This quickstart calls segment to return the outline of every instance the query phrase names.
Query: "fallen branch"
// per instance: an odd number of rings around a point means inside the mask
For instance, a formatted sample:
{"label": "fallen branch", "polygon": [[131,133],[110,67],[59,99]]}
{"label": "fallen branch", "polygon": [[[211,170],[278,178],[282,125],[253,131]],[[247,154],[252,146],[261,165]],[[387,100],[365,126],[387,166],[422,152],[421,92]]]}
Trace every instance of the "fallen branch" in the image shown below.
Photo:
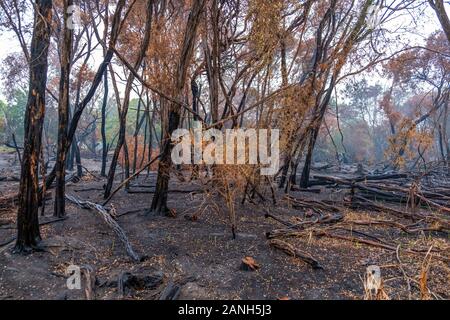
{"label": "fallen branch", "polygon": [[323,269],[323,268],[319,263],[318,261],[313,258],[313,257],[306,253],[304,253],[297,249],[292,245],[284,241],[276,239],[274,239],[269,241],[269,245],[284,252],[289,255],[300,259],[311,266],[314,269]]}
{"label": "fallen branch", "polygon": [[96,210],[101,216],[107,225],[111,227],[125,246],[127,252],[130,257],[136,262],[141,261],[139,257],[134,251],[124,231],[116,221],[112,217],[107,211],[105,207],[101,205],[88,201],[80,200],[75,197],[70,195],[66,195],[66,199],[77,205],[82,208],[90,210]]}
{"label": "fallen branch", "polygon": [[293,203],[293,207],[302,208],[309,208],[315,211],[318,209],[338,213],[342,210],[335,205],[329,204],[322,201],[319,201],[307,199],[296,198],[289,195],[285,195],[284,199],[288,201]]}
{"label": "fallen branch", "polygon": [[[387,244],[383,242],[375,241],[349,236],[342,235],[321,230],[313,230],[313,234],[318,237],[327,236],[325,237],[333,238],[350,241],[352,242],[366,244],[372,246],[377,247],[391,251],[396,251],[397,247],[393,245]],[[405,252],[412,254],[422,254],[427,252],[427,250],[417,249],[406,249]],[[442,256],[440,257],[446,261],[449,261],[450,259],[446,257]],[[437,253],[440,251],[434,250],[432,251]]]}

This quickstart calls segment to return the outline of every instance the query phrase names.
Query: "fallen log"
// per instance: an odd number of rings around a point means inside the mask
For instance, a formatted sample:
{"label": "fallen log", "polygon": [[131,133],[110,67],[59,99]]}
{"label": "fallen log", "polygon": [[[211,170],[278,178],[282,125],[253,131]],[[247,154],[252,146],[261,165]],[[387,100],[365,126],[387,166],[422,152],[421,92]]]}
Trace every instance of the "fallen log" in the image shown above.
{"label": "fallen log", "polygon": [[267,211],[265,215],[265,218],[271,218],[276,221],[291,228],[295,228],[295,224],[292,223],[276,215],[274,215],[270,213]]}
{"label": "fallen log", "polygon": [[401,179],[408,178],[408,174],[401,174],[395,173],[397,174],[388,174],[372,175],[368,175],[348,178],[338,177],[326,175],[319,175],[315,174],[312,178],[320,181],[327,181],[328,183],[345,184],[351,185],[353,183],[367,181],[377,181],[397,179]]}
{"label": "fallen log", "polygon": [[[201,193],[204,191],[200,189],[189,190],[175,189],[170,190],[169,188],[168,193]],[[130,189],[126,191],[126,192],[130,194],[151,194],[155,192],[155,190],[134,190]]]}
{"label": "fallen log", "polygon": [[292,245],[284,241],[278,239],[274,239],[269,241],[269,245],[284,252],[285,253],[296,258],[298,258],[308,264],[314,269],[323,269],[323,268],[316,259],[315,260],[312,256],[297,249]]}
{"label": "fallen log", "polygon": [[284,199],[293,203],[293,207],[306,208],[312,209],[316,211],[317,209],[321,209],[327,211],[338,213],[342,210],[335,205],[328,204],[326,203],[321,201],[306,199],[296,198],[289,195],[285,195]]}
{"label": "fallen log", "polygon": [[399,229],[406,233],[411,234],[423,232],[441,232],[448,233],[448,230],[446,230],[442,226],[434,227],[424,226],[420,226],[418,222],[411,225],[404,225],[400,223],[390,220],[385,220],[379,219],[381,220],[349,220],[344,222],[351,225],[374,226],[379,225],[386,226]]}
{"label": "fallen log", "polygon": [[443,206],[435,202],[430,200],[419,194],[415,194],[419,199],[432,207],[433,207],[439,210],[439,211],[443,211],[449,213],[450,213],[450,208]]}
{"label": "fallen log", "polygon": [[342,220],[343,216],[340,214],[321,214],[317,216],[316,216],[314,220],[303,220],[298,223],[292,223],[280,217],[267,212],[265,215],[265,218],[271,218],[278,222],[279,222],[288,227],[292,229],[302,230],[309,226],[316,224],[327,224],[336,223]]}
{"label": "fallen log", "polygon": [[317,188],[302,188],[294,185],[292,186],[291,186],[290,190],[296,192],[303,192],[314,193],[318,194],[321,193],[321,189]]}
{"label": "fallen log", "polygon": [[359,195],[353,194],[350,201],[344,199],[344,205],[353,209],[359,209],[372,210],[376,211],[381,212],[391,213],[395,215],[410,219],[415,219],[420,218],[413,214],[403,211],[381,205],[376,203],[371,200]]}
{"label": "fallen log", "polygon": [[[376,247],[395,252],[397,250],[397,246],[388,244],[384,242],[376,241],[366,239],[358,238],[360,237],[347,236],[322,230],[314,230],[312,235],[319,237],[323,237],[323,236],[352,242],[357,243],[367,244],[367,245]],[[412,254],[426,254],[430,249],[406,249],[403,251]],[[439,257],[446,261],[450,261],[449,257],[441,256]],[[439,251],[433,249],[432,252],[439,253]]]}
{"label": "fallen log", "polygon": [[305,233],[305,232],[298,231],[290,229],[275,229],[273,230],[268,232],[267,231],[265,235],[267,239],[271,239],[285,237],[299,237],[307,235]]}
{"label": "fallen log", "polygon": [[440,231],[447,232],[444,230],[450,230],[450,221],[436,215],[432,214],[427,215],[423,214],[406,212],[378,204],[368,199],[358,195],[352,195],[351,200],[344,201],[344,205],[345,205],[353,209],[357,209],[372,210],[380,212],[390,213],[400,217],[406,218],[415,221],[420,220],[424,220],[431,223],[438,223],[439,226],[426,229],[433,231]]}

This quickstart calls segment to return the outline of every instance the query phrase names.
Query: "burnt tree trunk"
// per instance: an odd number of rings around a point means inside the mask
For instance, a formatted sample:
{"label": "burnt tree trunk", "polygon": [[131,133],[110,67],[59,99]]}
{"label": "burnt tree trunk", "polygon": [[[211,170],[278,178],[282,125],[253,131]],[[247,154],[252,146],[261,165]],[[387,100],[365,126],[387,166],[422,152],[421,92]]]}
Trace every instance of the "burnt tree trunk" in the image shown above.
{"label": "burnt tree trunk", "polygon": [[137,153],[138,145],[139,133],[140,129],[139,125],[140,107],[141,102],[139,98],[137,109],[135,127],[135,131],[133,135],[134,142],[133,155],[133,164],[132,169],[133,175],[136,171],[137,163],[137,159],[138,151]]}
{"label": "burnt tree trunk", "polygon": [[73,0],[64,0],[64,33],[61,48],[61,57],[60,61],[61,67],[61,72],[59,89],[58,118],[58,132],[57,155],[55,167],[56,167],[56,183],[54,209],[54,216],[61,217],[65,216],[65,168],[66,154],[65,146],[67,142],[68,109],[69,103],[70,62],[71,56],[73,31],[68,26],[68,7],[73,5]]}
{"label": "burnt tree trunk", "polygon": [[[192,102],[192,106],[194,113],[193,118],[194,122],[199,120],[198,115],[198,104],[200,96],[200,93],[198,85],[194,78],[191,81]],[[191,180],[196,180],[199,176],[199,165],[194,163],[191,176]],[[192,156],[191,160],[194,161],[194,152],[192,152]]]}
{"label": "burnt tree trunk", "polygon": [[[180,110],[181,106],[173,102],[169,104],[168,123],[167,129],[162,132],[163,137],[158,170],[158,174],[155,193],[151,205],[150,212],[161,215],[172,215],[167,205],[168,183],[170,178],[171,152],[173,146],[171,142],[171,134],[178,128],[180,120]],[[179,59],[175,80],[174,95],[180,102],[182,99],[184,86],[187,76],[187,71],[193,52],[197,29],[205,0],[194,0],[192,6],[190,14],[186,26],[183,43],[181,49],[181,55]]]}
{"label": "burnt tree trunk", "polygon": [[307,152],[303,169],[300,181],[300,187],[303,188],[307,188],[309,183],[311,164],[313,151],[317,138],[319,130],[320,129],[314,128],[312,132],[310,134]]}
{"label": "burnt tree trunk", "polygon": [[104,94],[101,113],[101,125],[102,147],[102,159],[101,172],[101,176],[105,177],[106,175],[107,152],[106,129],[106,113],[108,94],[108,76],[106,71],[104,74]]}
{"label": "burnt tree trunk", "polygon": [[35,0],[34,27],[31,45],[31,57],[29,66],[30,74],[29,88],[27,105],[24,124],[24,149],[21,170],[17,222],[17,228],[18,232],[14,252],[18,253],[23,252],[27,252],[37,248],[41,238],[39,229],[38,214],[39,200],[38,193],[39,187],[38,168],[40,160],[42,132],[45,114],[45,92],[47,80],[47,75],[48,63],[47,59],[50,40],[52,17],[52,0]]}
{"label": "burnt tree trunk", "polygon": [[[82,176],[82,172],[81,157],[80,150],[78,144],[78,138],[75,132],[72,137],[68,135],[66,142],[67,142],[66,147],[66,170],[74,170],[74,166],[76,163],[77,176],[80,177]],[[54,178],[56,177],[56,165],[55,165],[50,175]],[[72,111],[69,105],[69,119],[72,119]],[[50,186],[49,185],[46,179],[46,186]]]}

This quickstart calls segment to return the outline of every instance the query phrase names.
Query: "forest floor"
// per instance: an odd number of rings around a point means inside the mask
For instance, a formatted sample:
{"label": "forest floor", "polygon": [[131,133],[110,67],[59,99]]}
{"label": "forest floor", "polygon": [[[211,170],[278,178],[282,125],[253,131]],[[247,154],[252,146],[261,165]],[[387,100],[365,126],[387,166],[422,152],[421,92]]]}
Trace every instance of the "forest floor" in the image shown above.
{"label": "forest floor", "polygon": [[[326,237],[307,236],[282,239],[295,247],[311,255],[324,267],[316,270],[301,260],[269,246],[266,232],[283,227],[280,223],[264,216],[267,211],[294,222],[303,217],[301,212],[293,208],[280,192],[276,206],[269,201],[262,204],[236,204],[237,222],[237,238],[233,239],[222,200],[214,199],[215,206],[211,205],[194,221],[185,217],[200,208],[205,199],[199,183],[178,181],[175,176],[170,183],[169,205],[178,214],[173,218],[145,214],[152,200],[152,193],[127,193],[123,190],[119,191],[109,203],[115,209],[117,221],[124,230],[137,253],[144,257],[141,262],[135,263],[127,255],[123,245],[110,227],[106,225],[96,211],[82,209],[67,200],[67,219],[41,226],[43,251],[25,255],[17,255],[10,253],[14,245],[16,208],[12,207],[0,210],[0,299],[85,299],[85,290],[69,290],[66,285],[66,270],[69,265],[88,265],[96,272],[95,299],[158,299],[170,282],[182,287],[178,299],[364,299],[364,280],[368,265],[380,266],[384,292],[389,299],[450,298],[450,270],[448,261],[450,242],[447,234],[432,232],[410,234],[381,225],[361,226],[357,229],[399,247],[397,252],[361,243]],[[90,160],[83,163],[95,175],[86,177],[76,183],[68,183],[66,192],[80,199],[102,204],[104,179],[98,177],[99,162]],[[132,285],[121,296],[118,292],[118,280],[125,271],[143,278],[147,276],[161,277],[161,281],[154,286]],[[383,213],[344,210],[344,220],[393,219],[392,215]],[[298,192],[290,192],[295,197],[335,200],[342,198],[342,192],[327,189],[318,194]],[[1,175],[18,175],[13,153],[2,153],[0,157]],[[17,192],[18,181],[0,181],[0,197]],[[247,256],[254,258],[261,268],[255,271],[241,271],[241,260]],[[40,222],[53,221],[53,200],[46,200],[45,217],[40,217]],[[152,171],[148,177],[145,173],[133,184],[144,185],[154,185],[156,174]],[[409,254],[406,249],[425,249],[422,253]],[[426,253],[430,247],[440,252]],[[396,217],[396,222],[407,223]]]}

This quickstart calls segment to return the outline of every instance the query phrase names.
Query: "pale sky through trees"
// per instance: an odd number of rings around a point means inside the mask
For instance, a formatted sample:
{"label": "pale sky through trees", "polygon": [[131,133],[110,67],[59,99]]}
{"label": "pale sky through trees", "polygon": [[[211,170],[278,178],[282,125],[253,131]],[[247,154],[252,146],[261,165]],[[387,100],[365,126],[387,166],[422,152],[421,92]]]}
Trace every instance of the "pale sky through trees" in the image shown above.
{"label": "pale sky through trees", "polygon": [[[418,18],[403,12],[401,18],[393,18],[389,21],[383,24],[383,28],[393,33],[393,37],[401,34],[400,38],[396,44],[390,49],[394,51],[401,46],[423,45],[430,34],[440,29],[441,27],[437,18],[432,9],[426,6],[423,14]],[[13,53],[22,54],[21,48],[13,31],[3,31],[0,34],[0,45],[2,50],[0,50],[0,61],[3,61],[8,55]],[[92,54],[90,66],[94,71],[103,58],[101,47],[98,47]],[[384,79],[375,74],[368,81],[385,84]],[[0,98],[5,99],[3,91],[4,79],[0,77]],[[124,85],[124,81],[118,79],[119,89],[123,94]],[[405,28],[406,32],[399,32],[398,28]],[[448,13],[450,11],[450,5],[445,4]],[[121,73],[118,67],[116,72]]]}

